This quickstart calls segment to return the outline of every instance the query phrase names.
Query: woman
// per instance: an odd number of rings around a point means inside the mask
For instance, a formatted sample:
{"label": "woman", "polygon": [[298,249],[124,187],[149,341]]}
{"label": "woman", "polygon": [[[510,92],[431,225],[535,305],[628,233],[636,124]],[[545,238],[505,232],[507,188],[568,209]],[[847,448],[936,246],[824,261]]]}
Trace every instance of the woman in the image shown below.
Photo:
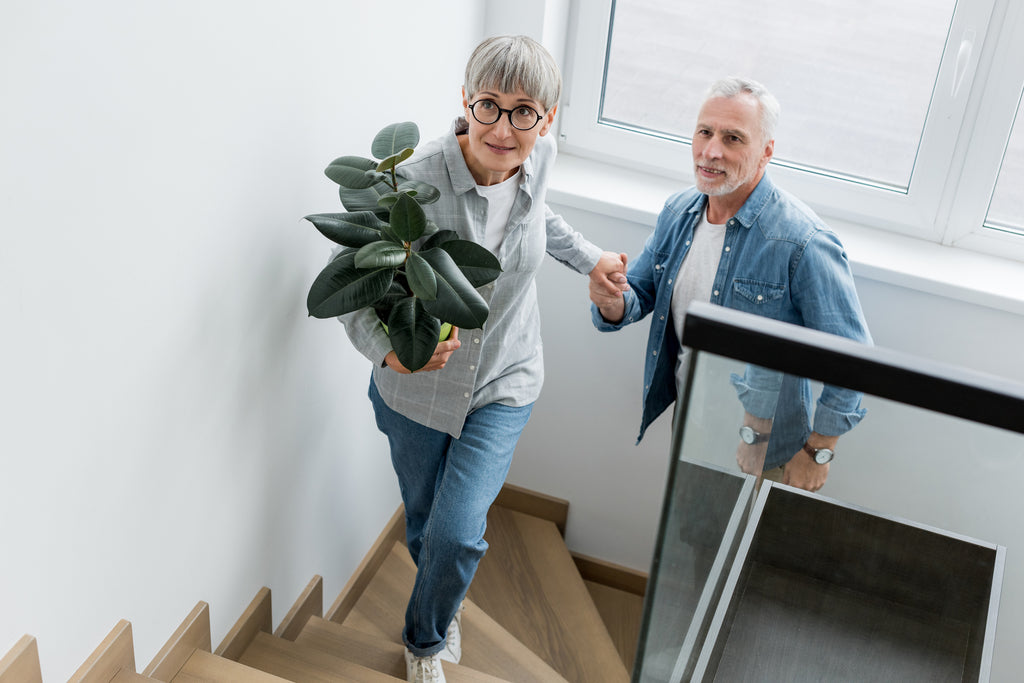
{"label": "woman", "polygon": [[624,271],[625,257],[604,251],[583,238],[545,205],[546,182],[555,157],[555,143],[549,136],[561,90],[561,78],[551,55],[531,38],[505,36],[487,39],[476,48],[467,65],[463,93],[464,116],[457,119],[448,134],[425,145],[403,167],[403,174],[439,187],[442,199],[424,208],[433,222],[487,247],[498,256],[503,271],[498,279],[480,289],[491,310],[483,329],[454,331],[447,341],[439,343],[429,364],[412,375],[402,366],[372,311],[361,311],[341,317],[353,344],[375,364],[369,390],[378,426],[388,438],[404,504],[408,549],[418,569],[403,632],[409,681],[445,681],[440,659],[458,662],[461,655],[460,606],[487,545],[483,538],[487,511],[503,485],[517,441],[543,384],[543,368],[535,278],[545,252],[611,290],[620,289],[607,276]]}

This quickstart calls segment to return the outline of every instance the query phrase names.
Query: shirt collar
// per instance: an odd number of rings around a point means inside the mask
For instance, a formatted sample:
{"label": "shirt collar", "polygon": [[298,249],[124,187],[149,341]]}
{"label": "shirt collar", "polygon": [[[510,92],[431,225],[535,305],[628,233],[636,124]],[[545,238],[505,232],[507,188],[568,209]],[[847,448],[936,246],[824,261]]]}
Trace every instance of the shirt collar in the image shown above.
{"label": "shirt collar", "polygon": [[[733,218],[746,228],[750,228],[756,220],[775,192],[775,186],[766,171],[757,185],[740,209]],[[707,203],[707,195],[698,192],[698,199],[689,207],[689,214],[703,213]]]}
{"label": "shirt collar", "polygon": [[748,229],[752,226],[775,192],[775,187],[766,170],[760,181],[741,208],[734,217],[742,225]]}

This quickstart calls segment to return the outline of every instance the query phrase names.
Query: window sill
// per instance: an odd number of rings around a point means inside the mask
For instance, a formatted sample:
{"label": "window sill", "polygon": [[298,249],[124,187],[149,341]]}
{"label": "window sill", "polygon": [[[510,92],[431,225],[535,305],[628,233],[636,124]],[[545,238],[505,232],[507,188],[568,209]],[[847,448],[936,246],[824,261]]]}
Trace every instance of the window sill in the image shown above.
{"label": "window sill", "polygon": [[[855,276],[1017,314],[1024,315],[1024,263],[930,242],[845,221],[823,216],[844,242]],[[562,152],[557,158],[555,171],[547,194],[549,203],[559,204],[653,227],[659,212],[668,196],[684,187],[680,182]]]}

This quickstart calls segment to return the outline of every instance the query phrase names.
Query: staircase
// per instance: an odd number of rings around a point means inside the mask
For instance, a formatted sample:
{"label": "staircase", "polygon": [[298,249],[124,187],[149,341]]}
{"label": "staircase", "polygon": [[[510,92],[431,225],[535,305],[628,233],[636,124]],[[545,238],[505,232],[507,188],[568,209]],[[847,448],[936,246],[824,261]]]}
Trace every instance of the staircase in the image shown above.
{"label": "staircase", "polygon": [[[630,680],[646,582],[644,574],[568,552],[562,537],[569,504],[507,484],[488,515],[487,541],[490,545],[467,596],[463,621],[463,656],[460,664],[442,663],[450,683],[624,683]],[[214,651],[212,645],[208,604],[199,602],[145,669],[137,673],[130,623],[122,619],[70,679],[68,683],[199,682],[331,682],[346,681],[392,683],[405,680],[404,648],[400,635],[416,570],[405,548],[403,516],[399,508],[331,607],[324,613],[322,578],[315,575],[274,631],[269,588],[263,587]],[[42,680],[35,638],[26,635],[0,661],[0,683],[37,683]]]}

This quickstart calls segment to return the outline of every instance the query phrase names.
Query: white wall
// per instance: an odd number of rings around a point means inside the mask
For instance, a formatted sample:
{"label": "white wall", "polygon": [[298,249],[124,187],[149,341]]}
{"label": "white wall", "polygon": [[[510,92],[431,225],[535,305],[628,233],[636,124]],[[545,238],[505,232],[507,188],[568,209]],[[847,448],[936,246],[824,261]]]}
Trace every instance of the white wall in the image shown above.
{"label": "white wall", "polygon": [[369,364],[352,351],[339,324],[305,317],[305,290],[328,256],[329,244],[301,216],[340,208],[335,188],[321,171],[336,155],[368,153],[373,133],[390,121],[416,120],[425,138],[441,134],[458,111],[464,60],[483,33],[483,10],[474,2],[314,0],[299,3],[100,0],[96,2],[41,1],[5,4],[0,14],[0,299],[4,327],[0,352],[0,654],[25,633],[37,636],[46,680],[65,680],[121,618],[131,620],[141,669],[199,599],[210,602],[215,645],[261,585],[272,586],[276,621],[314,573],[323,574],[328,601],[335,596],[400,501],[385,447],[365,398]]}

